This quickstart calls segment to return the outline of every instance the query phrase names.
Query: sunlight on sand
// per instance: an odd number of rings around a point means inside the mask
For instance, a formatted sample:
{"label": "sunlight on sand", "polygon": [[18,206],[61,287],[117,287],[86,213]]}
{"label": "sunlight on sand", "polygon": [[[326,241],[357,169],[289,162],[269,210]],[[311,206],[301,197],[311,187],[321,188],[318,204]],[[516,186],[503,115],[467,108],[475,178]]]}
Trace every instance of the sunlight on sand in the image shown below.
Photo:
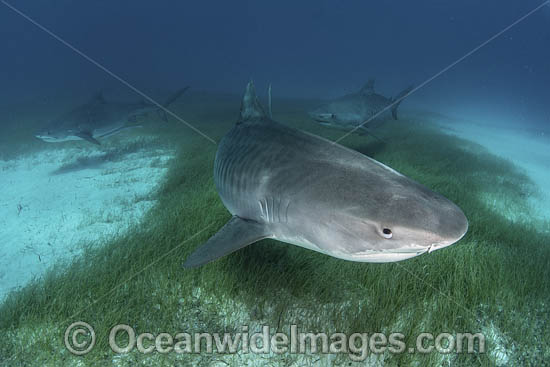
{"label": "sunlight on sand", "polygon": [[441,122],[448,132],[477,143],[487,148],[489,152],[510,161],[521,169],[538,187],[540,194],[527,199],[539,219],[550,221],[550,137],[543,135],[517,129],[504,128],[491,125],[449,119]]}
{"label": "sunlight on sand", "polygon": [[175,152],[164,149],[144,149],[116,154],[117,149],[107,153],[101,152],[94,146],[84,144],[67,148],[52,144],[49,149],[7,161],[0,160],[0,184],[3,196],[0,205],[0,247],[2,255],[0,259],[0,300],[10,291],[23,285],[34,277],[39,277],[50,266],[58,260],[69,260],[81,252],[83,247],[120,233],[139,220],[154,203],[154,192],[167,169],[167,163]]}

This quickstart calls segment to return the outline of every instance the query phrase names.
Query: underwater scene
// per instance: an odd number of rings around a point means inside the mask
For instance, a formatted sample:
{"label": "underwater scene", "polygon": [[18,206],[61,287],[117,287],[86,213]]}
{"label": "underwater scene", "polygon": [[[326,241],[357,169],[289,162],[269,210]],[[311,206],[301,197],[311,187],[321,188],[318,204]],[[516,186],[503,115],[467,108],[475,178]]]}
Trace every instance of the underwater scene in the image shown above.
{"label": "underwater scene", "polygon": [[550,28],[550,1],[335,1],[128,2],[0,0],[0,366],[550,366]]}

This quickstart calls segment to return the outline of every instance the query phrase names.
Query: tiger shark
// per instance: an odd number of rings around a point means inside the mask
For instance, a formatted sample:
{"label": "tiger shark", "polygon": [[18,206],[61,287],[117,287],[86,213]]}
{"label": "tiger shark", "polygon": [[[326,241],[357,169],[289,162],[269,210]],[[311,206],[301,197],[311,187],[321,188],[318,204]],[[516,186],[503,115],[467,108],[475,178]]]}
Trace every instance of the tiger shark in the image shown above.
{"label": "tiger shark", "polygon": [[[321,124],[346,130],[350,130],[369,120],[369,123],[360,127],[358,133],[370,133],[369,128],[373,124],[373,120],[380,121],[386,119],[390,113],[393,119],[397,120],[397,110],[404,97],[412,90],[412,86],[405,89],[394,98],[387,98],[379,94],[374,91],[374,79],[370,79],[358,92],[346,95],[324,104],[309,112],[310,117]],[[379,116],[374,116],[380,114]]]}
{"label": "tiger shark", "polygon": [[242,102],[239,119],[219,144],[214,163],[214,180],[220,199],[233,216],[216,234],[189,256],[184,264],[187,268],[200,266],[263,239],[270,238],[346,260],[362,262],[395,262],[443,248],[460,240],[468,230],[468,221],[460,208],[443,196],[408,178],[391,168],[358,152],[309,133],[297,130],[274,121],[265,113],[256,96],[254,86],[251,81],[247,86]]}
{"label": "tiger shark", "polygon": [[[100,92],[94,96],[86,103],[53,120],[43,129],[37,132],[35,136],[40,139],[47,142],[60,142],[76,140],[84,140],[94,144],[100,145],[99,139],[114,135],[124,130],[132,128],[139,127],[139,125],[131,124],[136,120],[138,116],[153,112],[162,110],[156,106],[143,101],[136,103],[130,103],[112,102],[106,101]],[[178,91],[167,100],[162,106],[166,108],[184,93],[189,88],[187,87]]]}

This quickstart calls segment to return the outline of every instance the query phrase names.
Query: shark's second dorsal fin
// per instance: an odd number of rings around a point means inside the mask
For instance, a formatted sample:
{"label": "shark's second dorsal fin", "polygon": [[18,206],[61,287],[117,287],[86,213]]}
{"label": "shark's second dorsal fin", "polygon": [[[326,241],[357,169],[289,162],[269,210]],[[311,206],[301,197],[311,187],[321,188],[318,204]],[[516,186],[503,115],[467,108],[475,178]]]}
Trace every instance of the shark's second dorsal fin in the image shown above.
{"label": "shark's second dorsal fin", "polygon": [[241,121],[245,121],[251,119],[258,118],[262,118],[266,116],[266,115],[262,107],[257,98],[254,85],[251,80],[247,85],[242,101],[240,113],[240,117]]}
{"label": "shark's second dorsal fin", "polygon": [[362,94],[373,94],[374,92],[374,86],[375,80],[372,78],[367,81],[367,82],[362,88],[360,91]]}

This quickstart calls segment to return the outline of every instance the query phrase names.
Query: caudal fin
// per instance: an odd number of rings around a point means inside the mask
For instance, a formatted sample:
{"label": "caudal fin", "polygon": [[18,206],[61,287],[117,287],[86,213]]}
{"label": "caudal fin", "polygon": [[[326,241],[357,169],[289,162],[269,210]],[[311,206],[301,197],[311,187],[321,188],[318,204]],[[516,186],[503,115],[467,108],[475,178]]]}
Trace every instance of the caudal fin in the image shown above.
{"label": "caudal fin", "polygon": [[394,99],[393,97],[394,104],[391,109],[392,116],[395,120],[399,119],[397,117],[397,110],[400,104],[408,95],[413,89],[413,86],[410,86],[398,94]]}

